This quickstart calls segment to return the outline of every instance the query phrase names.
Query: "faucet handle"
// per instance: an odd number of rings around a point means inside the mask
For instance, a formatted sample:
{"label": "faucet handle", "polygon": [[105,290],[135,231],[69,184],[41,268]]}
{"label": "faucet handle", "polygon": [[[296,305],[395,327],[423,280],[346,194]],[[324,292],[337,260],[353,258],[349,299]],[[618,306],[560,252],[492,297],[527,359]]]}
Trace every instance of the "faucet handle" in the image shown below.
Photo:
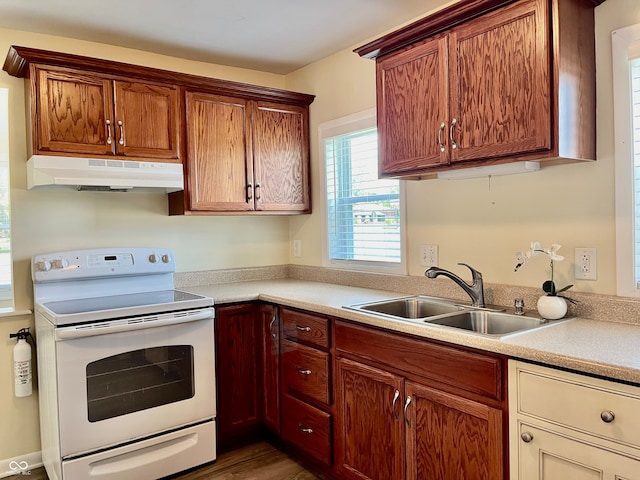
{"label": "faucet handle", "polygon": [[482,279],[482,275],[481,272],[478,271],[469,265],[465,263],[459,262],[458,265],[461,265],[466,267],[471,271],[473,279]]}

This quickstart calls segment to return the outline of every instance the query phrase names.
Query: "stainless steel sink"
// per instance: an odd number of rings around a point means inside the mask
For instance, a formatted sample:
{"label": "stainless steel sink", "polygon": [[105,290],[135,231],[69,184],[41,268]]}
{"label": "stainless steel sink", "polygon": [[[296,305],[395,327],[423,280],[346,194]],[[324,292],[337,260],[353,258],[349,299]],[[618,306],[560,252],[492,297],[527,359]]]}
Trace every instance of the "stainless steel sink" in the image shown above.
{"label": "stainless steel sink", "polygon": [[547,320],[533,317],[477,310],[469,310],[453,315],[448,315],[435,319],[428,319],[424,321],[430,324],[451,327],[471,331],[477,333],[494,336],[502,336],[509,334],[533,329],[541,326],[547,323]]}
{"label": "stainless steel sink", "polygon": [[464,307],[443,301],[420,296],[386,300],[364,304],[354,305],[347,307],[356,310],[386,315],[398,318],[411,319],[421,319],[464,311]]}

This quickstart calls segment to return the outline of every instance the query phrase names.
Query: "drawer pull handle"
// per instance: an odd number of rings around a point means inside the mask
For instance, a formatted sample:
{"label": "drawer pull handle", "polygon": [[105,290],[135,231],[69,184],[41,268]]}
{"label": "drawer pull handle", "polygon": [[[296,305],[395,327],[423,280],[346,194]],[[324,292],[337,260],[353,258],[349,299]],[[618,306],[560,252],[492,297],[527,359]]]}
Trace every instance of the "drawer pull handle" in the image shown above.
{"label": "drawer pull handle", "polygon": [[111,122],[110,120],[106,120],[106,126],[107,138],[106,143],[109,145],[113,144],[112,143],[111,126]]}
{"label": "drawer pull handle", "polygon": [[296,329],[299,331],[305,332],[309,332],[311,331],[311,327],[307,326],[304,326],[296,325]]}
{"label": "drawer pull handle", "polygon": [[276,340],[277,336],[275,332],[274,334],[273,327],[276,321],[276,317],[274,314],[271,321],[270,320],[269,329],[272,338]]}
{"label": "drawer pull handle", "polygon": [[412,400],[411,401],[411,396],[407,396],[406,403],[405,401],[404,411],[405,421],[408,426],[411,427],[411,422],[408,416],[408,414],[407,410]]}
{"label": "drawer pull handle", "polygon": [[533,441],[533,435],[529,432],[524,432],[521,434],[521,438],[525,443],[529,443]]}
{"label": "drawer pull handle", "polygon": [[313,433],[313,429],[311,428],[305,427],[304,428],[302,424],[298,423],[298,428],[303,432],[308,434],[312,434]]}
{"label": "drawer pull handle", "polygon": [[439,129],[438,136],[438,142],[441,153],[445,151],[445,146],[443,140],[443,133],[445,129],[446,125],[444,122],[442,122]]}
{"label": "drawer pull handle", "polygon": [[451,123],[449,130],[449,137],[452,150],[457,148],[457,144],[454,138],[454,129],[456,128],[457,124],[457,120],[454,118]]}
{"label": "drawer pull handle", "polygon": [[300,374],[305,375],[309,375],[313,372],[309,369],[303,369],[299,367],[296,367],[297,370]]}
{"label": "drawer pull handle", "polygon": [[611,423],[615,420],[615,416],[614,412],[607,410],[601,412],[600,416],[603,422],[607,423]]}
{"label": "drawer pull handle", "polygon": [[399,419],[399,415],[397,411],[396,410],[396,404],[400,395],[400,394],[399,390],[395,390],[395,391],[392,403],[392,411],[393,415],[396,420]]}
{"label": "drawer pull handle", "polygon": [[119,137],[118,143],[123,146],[125,145],[125,136],[123,123],[120,119],[117,123],[119,127],[120,135],[120,139]]}

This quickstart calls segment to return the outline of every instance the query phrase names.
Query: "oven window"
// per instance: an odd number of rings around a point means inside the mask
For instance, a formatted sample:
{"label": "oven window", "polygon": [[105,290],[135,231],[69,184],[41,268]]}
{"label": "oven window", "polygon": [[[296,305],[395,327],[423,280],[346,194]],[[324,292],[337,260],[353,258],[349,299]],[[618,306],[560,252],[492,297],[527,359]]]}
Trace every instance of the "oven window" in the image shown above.
{"label": "oven window", "polygon": [[87,383],[88,418],[91,423],[187,399],[194,396],[194,388],[193,347],[189,345],[178,345],[141,349],[105,358],[88,364],[86,369]]}

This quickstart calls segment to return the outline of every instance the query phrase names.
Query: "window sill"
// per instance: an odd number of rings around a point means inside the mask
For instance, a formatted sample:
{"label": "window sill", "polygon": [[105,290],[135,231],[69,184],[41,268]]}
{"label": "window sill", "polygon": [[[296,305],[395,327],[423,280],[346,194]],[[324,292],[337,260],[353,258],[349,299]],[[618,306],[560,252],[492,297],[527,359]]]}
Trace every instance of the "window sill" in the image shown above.
{"label": "window sill", "polygon": [[17,310],[11,307],[6,307],[8,308],[0,308],[0,318],[19,316],[30,315],[33,313],[32,311],[27,309]]}

